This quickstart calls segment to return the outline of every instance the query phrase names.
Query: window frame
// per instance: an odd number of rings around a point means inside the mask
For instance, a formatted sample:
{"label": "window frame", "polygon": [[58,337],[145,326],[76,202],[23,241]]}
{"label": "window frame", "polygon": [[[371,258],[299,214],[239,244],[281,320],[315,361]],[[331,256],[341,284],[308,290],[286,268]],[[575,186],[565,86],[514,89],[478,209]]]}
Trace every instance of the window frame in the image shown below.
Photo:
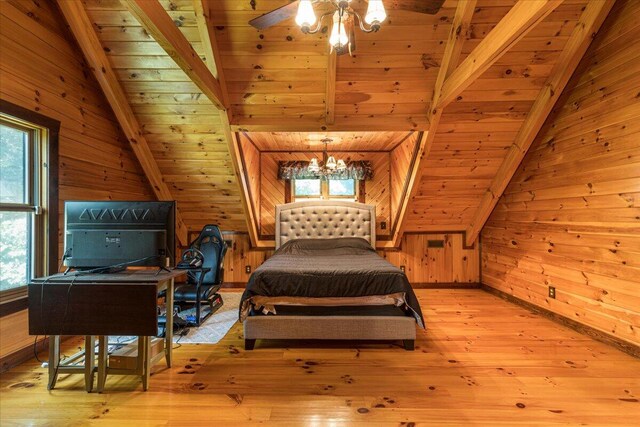
{"label": "window frame", "polygon": [[329,179],[318,178],[320,185],[321,192],[320,196],[313,195],[311,196],[303,195],[297,196],[295,190],[295,179],[291,179],[290,182],[291,195],[292,201],[307,200],[351,200],[358,201],[360,194],[360,180],[353,178],[355,195],[329,195]]}
{"label": "window frame", "polygon": [[[60,122],[4,100],[0,100],[0,123],[27,132],[29,140],[28,149],[28,169],[27,174],[28,196],[24,203],[0,203],[0,209],[4,211],[33,213],[30,223],[31,245],[31,257],[28,268],[29,277],[36,277],[57,273],[58,267],[58,145]],[[24,285],[0,291],[0,307],[5,305],[19,307],[20,304],[8,304],[27,298],[27,282]]]}

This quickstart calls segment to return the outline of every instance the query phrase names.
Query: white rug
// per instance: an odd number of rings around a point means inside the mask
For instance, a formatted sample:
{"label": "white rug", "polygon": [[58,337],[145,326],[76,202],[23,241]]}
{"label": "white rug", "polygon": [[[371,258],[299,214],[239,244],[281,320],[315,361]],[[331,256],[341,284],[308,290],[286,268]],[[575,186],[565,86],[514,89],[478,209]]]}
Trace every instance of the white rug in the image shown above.
{"label": "white rug", "polygon": [[190,327],[188,333],[182,337],[178,334],[174,334],[174,342],[178,342],[181,344],[214,344],[222,340],[238,319],[238,311],[242,292],[219,292],[223,300],[224,304],[199,327]]}

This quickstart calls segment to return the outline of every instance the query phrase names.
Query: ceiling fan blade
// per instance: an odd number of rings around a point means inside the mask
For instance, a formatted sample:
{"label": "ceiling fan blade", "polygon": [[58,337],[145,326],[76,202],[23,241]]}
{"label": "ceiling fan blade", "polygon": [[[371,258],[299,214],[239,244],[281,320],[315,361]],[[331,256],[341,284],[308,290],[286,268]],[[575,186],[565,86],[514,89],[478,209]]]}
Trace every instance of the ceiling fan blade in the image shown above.
{"label": "ceiling fan blade", "polygon": [[392,0],[389,2],[385,2],[385,7],[392,9],[397,9],[410,11],[427,14],[435,14],[439,11],[443,4],[445,0]]}
{"label": "ceiling fan blade", "polygon": [[259,30],[263,30],[279,23],[288,18],[294,16],[297,12],[299,0],[293,0],[291,3],[273,10],[249,21],[250,25]]}

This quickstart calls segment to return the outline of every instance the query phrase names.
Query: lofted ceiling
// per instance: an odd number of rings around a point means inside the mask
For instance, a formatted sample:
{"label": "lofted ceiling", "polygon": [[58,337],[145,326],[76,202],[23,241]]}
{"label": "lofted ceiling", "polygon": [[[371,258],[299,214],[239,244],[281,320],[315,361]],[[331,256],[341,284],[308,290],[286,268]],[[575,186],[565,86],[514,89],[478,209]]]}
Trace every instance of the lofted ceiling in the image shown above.
{"label": "lofted ceiling", "polygon": [[[354,151],[390,151],[412,132],[423,131],[415,148],[421,152],[406,176],[408,192],[401,206],[399,234],[405,231],[461,230],[471,235],[501,192],[500,186],[528,146],[527,138],[552,106],[588,44],[591,31],[597,29],[611,7],[609,2],[591,2],[587,9],[587,0],[538,0],[519,3],[515,0],[446,1],[436,16],[391,9],[379,33],[357,33],[357,51],[355,55],[330,56],[326,34],[303,35],[292,19],[260,32],[249,25],[247,21],[284,4],[287,0],[160,0],[161,6],[198,55],[181,62],[173,59],[181,52],[156,41],[148,21],[136,16],[120,0],[83,0],[82,8],[93,28],[80,28],[64,5],[60,6],[81,46],[87,46],[86,38],[97,37],[109,63],[89,65],[108,74],[111,68],[143,135],[168,191],[178,201],[181,217],[188,228],[195,229],[204,216],[226,229],[242,231],[252,227],[242,168],[238,160],[237,131],[249,137],[260,151],[320,150],[323,135],[338,139],[330,149]],[[200,58],[208,65],[219,93],[203,91],[207,81],[192,78],[202,74],[193,63]],[[366,9],[365,1],[354,0],[354,9]],[[509,25],[519,30],[508,36]],[[227,105],[226,112],[215,105]]]}

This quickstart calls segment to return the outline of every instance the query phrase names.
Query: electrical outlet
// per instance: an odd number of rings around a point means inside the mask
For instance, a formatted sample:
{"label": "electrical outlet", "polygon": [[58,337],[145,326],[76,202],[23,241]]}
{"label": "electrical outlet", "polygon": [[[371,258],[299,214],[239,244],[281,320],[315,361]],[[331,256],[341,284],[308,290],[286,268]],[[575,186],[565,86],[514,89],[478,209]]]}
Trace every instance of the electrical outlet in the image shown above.
{"label": "electrical outlet", "polygon": [[245,273],[249,274],[250,272],[251,274],[251,267],[250,265],[246,265],[245,268]]}
{"label": "electrical outlet", "polygon": [[383,230],[385,230],[387,225],[386,222],[387,221],[382,221],[380,225],[380,228]]}
{"label": "electrical outlet", "polygon": [[555,299],[556,297],[556,291],[555,287],[551,286],[549,286],[548,289],[548,293],[549,297]]}
{"label": "electrical outlet", "polygon": [[405,272],[405,266],[403,265],[401,265],[400,268],[402,272]]}

